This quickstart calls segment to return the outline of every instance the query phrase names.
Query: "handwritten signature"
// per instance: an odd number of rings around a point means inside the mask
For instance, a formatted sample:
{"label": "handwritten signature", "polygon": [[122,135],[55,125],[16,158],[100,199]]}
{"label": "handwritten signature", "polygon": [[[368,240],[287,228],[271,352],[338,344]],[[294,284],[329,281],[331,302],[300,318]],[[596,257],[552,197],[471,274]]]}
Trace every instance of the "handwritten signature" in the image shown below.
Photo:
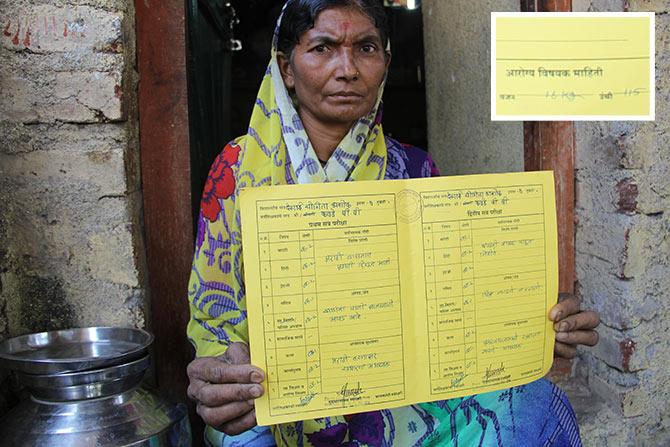
{"label": "handwritten signature", "polygon": [[300,406],[305,406],[311,402],[316,395],[315,393],[311,393],[301,398],[300,402]]}
{"label": "handwritten signature", "polygon": [[497,368],[493,368],[493,365],[489,365],[486,369],[483,379],[485,381],[489,380],[492,378],[503,374],[505,370],[505,365],[501,362],[499,367]]}
{"label": "handwritten signature", "polygon": [[354,397],[363,394],[363,390],[360,385],[360,382],[357,383],[357,388],[347,389],[349,385],[347,381],[339,392],[343,399],[345,399],[348,397]]}
{"label": "handwritten signature", "polygon": [[468,375],[464,373],[460,373],[457,377],[452,379],[451,382],[451,388],[456,388],[462,385],[462,384],[467,376]]}

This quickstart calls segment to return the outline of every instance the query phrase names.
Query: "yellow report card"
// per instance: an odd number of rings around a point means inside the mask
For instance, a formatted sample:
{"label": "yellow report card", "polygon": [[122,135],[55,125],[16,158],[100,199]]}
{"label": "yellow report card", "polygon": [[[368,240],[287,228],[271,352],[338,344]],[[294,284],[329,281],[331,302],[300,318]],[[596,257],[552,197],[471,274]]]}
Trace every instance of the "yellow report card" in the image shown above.
{"label": "yellow report card", "polygon": [[493,120],[654,120],[655,111],[654,42],[654,13],[492,13],[491,58],[491,111]]}
{"label": "yellow report card", "polygon": [[553,362],[554,332],[547,313],[557,300],[557,238],[553,176],[550,171],[389,181],[333,183],[246,189],[240,194],[251,361],[267,373],[266,392],[255,404],[258,423],[264,425],[389,408],[485,392],[523,384],[545,376]]}

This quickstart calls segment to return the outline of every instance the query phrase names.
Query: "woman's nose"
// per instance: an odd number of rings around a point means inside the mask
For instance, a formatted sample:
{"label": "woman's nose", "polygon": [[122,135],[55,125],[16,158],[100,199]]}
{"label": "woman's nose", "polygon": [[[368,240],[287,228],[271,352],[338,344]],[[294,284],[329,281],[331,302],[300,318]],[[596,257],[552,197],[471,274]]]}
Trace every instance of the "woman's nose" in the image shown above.
{"label": "woman's nose", "polygon": [[339,59],[339,69],[338,78],[343,80],[350,81],[357,79],[360,75],[352,49],[348,48],[345,48],[340,51]]}

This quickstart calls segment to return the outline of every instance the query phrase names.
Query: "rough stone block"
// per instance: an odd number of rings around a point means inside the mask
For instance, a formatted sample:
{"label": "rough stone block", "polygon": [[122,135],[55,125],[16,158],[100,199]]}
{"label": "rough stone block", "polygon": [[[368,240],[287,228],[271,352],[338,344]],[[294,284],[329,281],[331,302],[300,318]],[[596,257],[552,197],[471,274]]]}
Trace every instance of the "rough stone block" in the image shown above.
{"label": "rough stone block", "polygon": [[649,132],[640,132],[636,128],[634,131],[621,134],[616,137],[616,144],[620,151],[620,164],[621,168],[631,170],[639,170],[643,168],[647,162],[647,153],[646,148],[650,147],[653,143],[653,134]]}
{"label": "rough stone block", "polygon": [[641,386],[625,391],[621,397],[621,404],[623,416],[627,418],[639,416],[643,415],[647,415],[650,398],[648,391]]}
{"label": "rough stone block", "polygon": [[10,121],[24,123],[40,123],[58,121],[76,123],[94,123],[102,121],[117,121],[122,119],[122,98],[120,93],[121,77],[120,72],[100,72],[86,73],[72,72],[48,74],[46,78],[37,76],[28,78],[12,76],[0,71],[0,82],[7,87],[5,99],[0,103],[0,115]]}
{"label": "rough stone block", "polygon": [[4,70],[0,72],[0,83],[3,87],[3,101],[0,101],[0,115],[3,121],[7,121],[28,123],[36,122],[39,118],[38,105],[32,93],[36,87],[34,82],[14,77],[10,77]]}
{"label": "rough stone block", "polygon": [[55,97],[64,101],[65,107],[72,105],[74,113],[79,113],[85,115],[92,115],[95,122],[102,118],[113,121],[122,119],[121,100],[121,74],[117,72],[106,73],[95,72],[91,73],[58,73],[55,80],[54,93]]}
{"label": "rough stone block", "polygon": [[639,226],[633,226],[631,230],[627,234],[627,238],[624,256],[623,270],[622,273],[624,278],[636,278],[641,276],[644,272],[645,264],[645,249],[644,244],[645,235]]}
{"label": "rough stone block", "polygon": [[54,150],[46,152],[36,151],[12,155],[0,154],[0,163],[3,174],[8,177],[29,179],[32,184],[38,187],[48,187],[48,182],[79,183],[79,182],[97,187],[101,195],[123,195],[126,189],[123,154],[121,149],[102,151],[79,152]]}
{"label": "rough stone block", "polygon": [[580,209],[589,210],[589,213],[596,213],[600,214],[607,213],[611,213],[616,211],[615,203],[618,199],[616,190],[614,187],[619,180],[616,176],[609,174],[604,174],[590,170],[581,170],[576,173],[575,191],[577,203],[577,214],[581,216]]}
{"label": "rough stone block", "polygon": [[645,406],[648,401],[648,394],[641,386],[631,387],[623,387],[610,382],[596,375],[592,375],[589,379],[589,386],[602,398],[607,401],[610,407],[617,410],[621,416],[628,418],[645,415]]}
{"label": "rough stone block", "polygon": [[17,2],[0,15],[0,25],[2,29],[1,41],[4,48],[17,51],[28,49],[34,53],[57,52],[89,53],[95,51],[117,53],[123,51],[122,27],[123,13],[82,6],[40,4],[36,5]]}
{"label": "rough stone block", "polygon": [[575,167],[580,172],[585,171],[602,176],[611,175],[619,168],[621,161],[621,141],[630,135],[634,134],[639,124],[625,121],[616,121],[614,122],[575,122],[575,130],[577,137],[576,142]]}
{"label": "rough stone block", "polygon": [[640,213],[651,215],[660,215],[666,211],[670,210],[670,150],[668,150],[668,143],[664,141],[665,135],[670,134],[656,127],[650,134],[653,136],[653,142],[647,148],[648,155],[645,155],[649,160],[643,174],[639,177],[641,181],[639,183],[639,194],[637,208]]}
{"label": "rough stone block", "polygon": [[12,335],[75,327],[98,326],[144,327],[146,311],[143,293],[137,289],[88,278],[41,277],[23,273],[9,273],[0,275],[1,280],[8,286],[3,294],[7,300],[7,320]]}
{"label": "rough stone block", "polygon": [[127,140],[126,130],[123,123],[99,123],[82,126],[68,123],[24,125],[20,123],[0,122],[0,133],[5,138],[0,148],[0,152],[11,154],[38,151],[46,152],[50,151],[98,153],[122,152]]}
{"label": "rough stone block", "polygon": [[628,0],[629,6],[628,11],[652,11],[658,13],[664,13],[670,11],[670,6],[667,0]]}
{"label": "rough stone block", "polygon": [[[601,274],[612,275],[623,278],[623,267],[625,259],[628,234],[633,223],[632,219],[628,216],[619,214],[598,212],[587,206],[581,201],[576,211],[578,222],[576,226],[576,245],[578,252],[584,255],[590,255],[600,259],[604,262],[598,265],[602,267]],[[597,200],[597,195],[593,195],[592,200]]]}
{"label": "rough stone block", "polygon": [[625,0],[572,0],[572,10],[578,12],[604,12],[611,11],[616,12],[624,10]]}
{"label": "rough stone block", "polygon": [[62,279],[56,276],[44,277],[27,274],[19,274],[8,272],[1,275],[2,282],[7,286],[3,292],[6,296],[7,306],[7,318],[11,334],[18,334],[61,329],[73,327],[73,309],[66,297]]}
{"label": "rough stone block", "polygon": [[0,154],[0,166],[1,175],[0,202],[11,204],[0,216],[6,223],[8,251],[14,259],[20,259],[19,267],[35,275],[44,276],[56,274],[63,278],[76,278],[85,282],[95,278],[137,286],[139,279],[135,260],[140,256],[134,252],[139,231],[130,225],[136,219],[130,212],[139,213],[137,209],[131,206],[127,195],[121,151],[109,152],[98,151],[84,152],[54,150],[50,151],[36,151],[14,155]]}
{"label": "rough stone block", "polygon": [[579,413],[578,418],[582,443],[584,447],[621,446],[637,446],[636,441],[637,437],[634,428],[637,424],[634,418],[629,419],[626,423],[620,423],[621,416],[602,404],[595,413],[584,416]]}
{"label": "rough stone block", "polygon": [[135,255],[133,251],[132,229],[130,225],[123,225],[103,233],[96,233],[88,235],[88,246],[90,250],[87,254],[88,259],[86,264],[91,275],[96,278],[134,287],[138,287],[138,273],[135,266]]}
{"label": "rough stone block", "polygon": [[[128,221],[126,201],[119,199],[112,199],[99,202],[64,198],[53,200],[57,194],[32,203],[44,204],[45,211],[36,213],[29,210],[13,209],[9,217],[13,219],[21,218],[21,224],[8,229],[11,240],[9,248],[14,259],[20,259],[20,267],[24,270],[40,276],[51,274],[67,278],[74,278],[85,282],[95,278],[104,278],[118,280],[129,278],[126,282],[130,285],[136,284],[139,279],[131,277],[135,269],[134,245],[123,247],[111,236],[109,241],[104,241],[104,235],[113,231],[114,226],[122,226]],[[106,250],[115,254],[114,259],[122,261],[114,265],[104,265],[92,266],[100,252]],[[17,208],[30,200],[19,196]],[[76,209],[63,209],[62,205],[80,206]],[[87,198],[85,189],[76,192]],[[89,244],[90,237],[96,240],[97,244]],[[126,258],[121,259],[124,249],[127,254]],[[106,269],[116,273],[112,276]],[[97,215],[93,213],[101,208]]]}
{"label": "rough stone block", "polygon": [[592,355],[600,359],[612,367],[622,372],[635,372],[649,368],[650,362],[654,360],[648,356],[650,344],[649,337],[640,335],[638,330],[634,330],[629,333],[610,328],[602,324],[598,329],[600,337],[600,342],[594,347],[589,350]]}
{"label": "rough stone block", "polygon": [[629,329],[635,327],[644,319],[652,318],[656,313],[655,308],[646,308],[638,303],[634,287],[631,281],[621,280],[608,270],[613,266],[606,260],[581,253],[578,248],[576,259],[576,269],[578,281],[578,291],[584,302],[583,307],[595,310],[599,312],[603,323],[611,327],[621,330]]}
{"label": "rough stone block", "polygon": [[120,284],[111,283],[94,279],[85,282],[79,281],[67,282],[66,287],[69,301],[75,310],[76,324],[83,326],[98,326],[103,325],[127,327],[143,327],[147,324],[146,317],[148,315],[144,293],[140,290]]}
{"label": "rough stone block", "polygon": [[[631,278],[639,278],[637,285],[641,287],[640,292],[657,294],[668,291],[663,289],[662,283],[670,285],[667,273],[670,263],[670,242],[667,236],[670,229],[670,219],[659,216],[641,216],[631,230],[628,240],[626,262],[624,268],[624,274]],[[661,283],[653,283],[654,279]]]}

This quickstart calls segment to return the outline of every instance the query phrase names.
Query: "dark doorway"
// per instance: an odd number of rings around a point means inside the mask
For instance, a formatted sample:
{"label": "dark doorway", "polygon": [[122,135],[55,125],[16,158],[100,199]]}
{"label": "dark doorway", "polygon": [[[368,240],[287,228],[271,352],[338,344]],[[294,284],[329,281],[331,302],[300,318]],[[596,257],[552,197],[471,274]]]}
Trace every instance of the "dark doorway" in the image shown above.
{"label": "dark doorway", "polygon": [[200,197],[212,162],[234,133],[231,129],[231,81],[232,55],[237,46],[233,34],[233,29],[236,22],[235,10],[228,0],[188,0],[186,4],[187,10],[187,63],[190,152],[192,213],[195,224],[199,209]]}
{"label": "dark doorway", "polygon": [[427,129],[423,33],[423,25],[421,9],[407,10],[403,8],[386,8],[390,28],[392,60],[384,96],[384,117],[383,124],[385,133],[403,143],[414,145],[425,150],[428,144],[427,135]]}

